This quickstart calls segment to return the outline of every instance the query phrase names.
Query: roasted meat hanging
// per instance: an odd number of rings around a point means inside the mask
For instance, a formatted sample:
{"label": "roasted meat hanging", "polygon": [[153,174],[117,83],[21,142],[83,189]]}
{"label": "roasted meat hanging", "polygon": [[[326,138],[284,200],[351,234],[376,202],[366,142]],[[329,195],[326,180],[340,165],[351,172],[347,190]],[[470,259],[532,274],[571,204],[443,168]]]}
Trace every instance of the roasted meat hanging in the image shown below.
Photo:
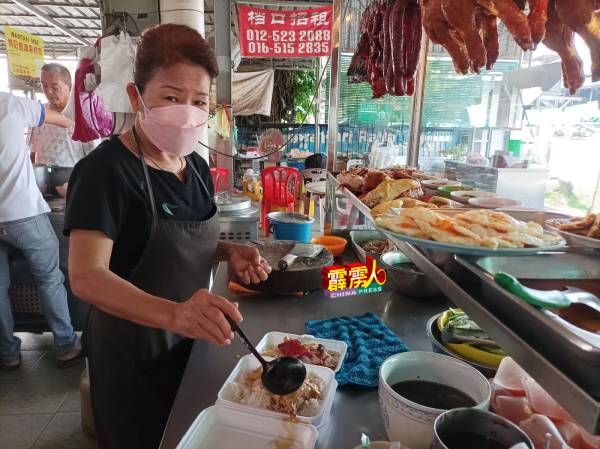
{"label": "roasted meat hanging", "polygon": [[551,0],[549,5],[548,20],[546,24],[546,31],[543,43],[550,49],[558,53],[562,62],[563,80],[565,88],[567,88],[571,94],[575,94],[578,89],[583,85],[585,78],[583,62],[579,56],[575,47],[574,32],[565,25],[558,16],[555,0]]}
{"label": "roasted meat hanging", "polygon": [[582,61],[577,53],[574,42],[574,33],[580,34],[591,51],[593,81],[600,81],[600,0],[373,0],[364,11],[360,24],[360,39],[348,71],[349,83],[368,82],[372,86],[373,98],[383,97],[386,93],[397,96],[413,94],[417,67],[419,63],[422,33],[423,27],[433,43],[442,45],[451,56],[456,72],[460,74],[479,73],[483,67],[491,70],[499,56],[498,18],[502,21],[519,46],[525,50],[533,50],[541,42],[559,54],[562,62],[564,84],[571,94],[575,94],[585,81]]}
{"label": "roasted meat hanging", "polygon": [[465,44],[454,30],[450,26],[442,10],[442,0],[423,0],[423,25],[427,34],[433,43],[441,45],[447,50],[451,57],[457,73],[462,74],[469,74],[470,62]]}
{"label": "roasted meat hanging", "polygon": [[361,18],[360,27],[361,36],[347,73],[349,82],[353,83],[366,81],[372,86],[373,98],[380,98],[387,93],[393,95],[411,95],[414,91],[414,78],[419,62],[422,33],[421,8],[419,0],[374,0],[365,10]]}
{"label": "roasted meat hanging", "polygon": [[590,50],[592,63],[592,82],[600,81],[600,11],[597,10],[597,4],[596,0],[555,0],[555,3],[559,18],[563,22],[572,30],[581,36]]}
{"label": "roasted meat hanging", "polygon": [[470,62],[471,72],[480,73],[480,69],[486,66],[487,61],[486,50],[480,31],[480,22],[476,19],[481,10],[475,0],[441,0],[441,7],[443,14],[447,20],[449,25],[455,30],[461,41],[465,44]]}
{"label": "roasted meat hanging", "polygon": [[526,51],[534,48],[531,32],[527,17],[517,4],[512,0],[477,0],[477,3],[487,10],[491,14],[501,19],[520,47]]}

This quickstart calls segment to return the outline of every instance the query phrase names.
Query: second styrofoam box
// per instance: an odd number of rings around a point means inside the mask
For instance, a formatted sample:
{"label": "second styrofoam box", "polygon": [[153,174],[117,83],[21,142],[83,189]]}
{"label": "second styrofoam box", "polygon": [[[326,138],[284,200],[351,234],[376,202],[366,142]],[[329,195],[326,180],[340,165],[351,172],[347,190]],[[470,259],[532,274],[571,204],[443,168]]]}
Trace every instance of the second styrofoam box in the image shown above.
{"label": "second styrofoam box", "polygon": [[340,354],[340,358],[334,372],[337,373],[340,369],[343,363],[347,350],[347,344],[342,341],[318,338],[311,335],[299,335],[281,332],[268,332],[260,341],[256,347],[259,353],[261,353],[268,348],[274,347],[283,342],[285,337],[292,339],[299,339],[303,344],[312,343],[322,344],[326,350],[334,351]]}
{"label": "second styrofoam box", "polygon": [[[258,360],[252,355],[248,355],[241,358],[220,390],[218,394],[217,404],[222,404],[235,409],[252,413],[258,415],[282,418],[287,418],[286,414],[243,404],[233,401],[233,392],[230,384],[237,382],[242,382],[245,374],[260,367]],[[309,417],[300,415],[296,417],[297,421],[310,424],[318,428],[322,427],[327,421],[332,408],[335,394],[337,387],[337,382],[333,371],[329,368],[306,364],[307,373],[313,373],[323,380],[323,397],[318,413],[314,416]]]}
{"label": "second styrofoam box", "polygon": [[205,409],[196,419],[190,427],[178,445],[176,449],[262,449],[279,445],[292,449],[313,449],[316,443],[318,432],[313,426],[301,423],[285,422],[279,419],[251,414],[218,405]]}

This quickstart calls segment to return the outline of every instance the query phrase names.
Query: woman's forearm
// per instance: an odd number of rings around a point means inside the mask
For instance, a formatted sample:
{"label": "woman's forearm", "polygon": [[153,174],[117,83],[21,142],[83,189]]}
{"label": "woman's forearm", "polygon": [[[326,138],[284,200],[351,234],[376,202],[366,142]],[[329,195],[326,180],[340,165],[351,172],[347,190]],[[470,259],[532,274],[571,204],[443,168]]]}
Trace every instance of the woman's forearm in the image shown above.
{"label": "woman's forearm", "polygon": [[103,267],[90,269],[83,273],[72,273],[70,277],[71,287],[75,295],[81,299],[94,305],[107,313],[150,327],[172,330],[174,315],[174,308],[176,303],[147,293]]}

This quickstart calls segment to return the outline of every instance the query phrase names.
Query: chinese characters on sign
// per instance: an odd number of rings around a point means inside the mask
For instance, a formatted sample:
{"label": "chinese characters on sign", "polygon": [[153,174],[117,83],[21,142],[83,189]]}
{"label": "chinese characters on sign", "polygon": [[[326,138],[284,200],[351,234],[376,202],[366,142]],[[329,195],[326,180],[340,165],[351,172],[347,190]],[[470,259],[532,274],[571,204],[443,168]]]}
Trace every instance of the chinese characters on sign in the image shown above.
{"label": "chinese characters on sign", "polygon": [[387,275],[384,269],[377,267],[376,262],[373,258],[367,257],[366,264],[354,263],[343,266],[332,266],[323,268],[322,273],[323,288],[329,292],[330,297],[335,297],[348,296],[360,294],[382,292],[382,287],[386,281]]}
{"label": "chinese characters on sign", "polygon": [[331,52],[332,22],[333,11],[331,6],[303,10],[287,11],[279,11],[255,8],[248,6],[238,5],[239,16],[241,55],[245,57],[280,57],[284,58],[297,57],[312,57],[329,56]]}
{"label": "chinese characters on sign", "polygon": [[40,75],[40,71],[44,61],[44,41],[39,37],[19,30],[9,26],[5,26],[6,45],[10,72],[14,75],[20,78],[38,78]]}

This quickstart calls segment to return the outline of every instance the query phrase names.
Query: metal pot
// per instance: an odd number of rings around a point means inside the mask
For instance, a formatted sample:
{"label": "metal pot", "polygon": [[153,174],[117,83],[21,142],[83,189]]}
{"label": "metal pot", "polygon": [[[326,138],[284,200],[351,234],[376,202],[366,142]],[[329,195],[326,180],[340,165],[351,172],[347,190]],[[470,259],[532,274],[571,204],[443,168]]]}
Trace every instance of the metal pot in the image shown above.
{"label": "metal pot", "polygon": [[69,181],[73,168],[71,167],[62,167],[48,166],[49,177],[48,188],[48,193],[55,194],[56,192],[56,187],[61,186]]}
{"label": "metal pot", "polygon": [[48,170],[48,166],[41,164],[33,164],[34,175],[35,177],[36,183],[38,187],[42,194],[50,193],[49,192],[50,175]]}
{"label": "metal pot", "polygon": [[391,251],[384,253],[381,257],[381,263],[387,273],[388,279],[396,289],[397,291],[410,296],[421,298],[428,298],[441,295],[441,291],[434,282],[429,279],[425,274],[412,264],[410,260],[405,254],[400,251]]}

